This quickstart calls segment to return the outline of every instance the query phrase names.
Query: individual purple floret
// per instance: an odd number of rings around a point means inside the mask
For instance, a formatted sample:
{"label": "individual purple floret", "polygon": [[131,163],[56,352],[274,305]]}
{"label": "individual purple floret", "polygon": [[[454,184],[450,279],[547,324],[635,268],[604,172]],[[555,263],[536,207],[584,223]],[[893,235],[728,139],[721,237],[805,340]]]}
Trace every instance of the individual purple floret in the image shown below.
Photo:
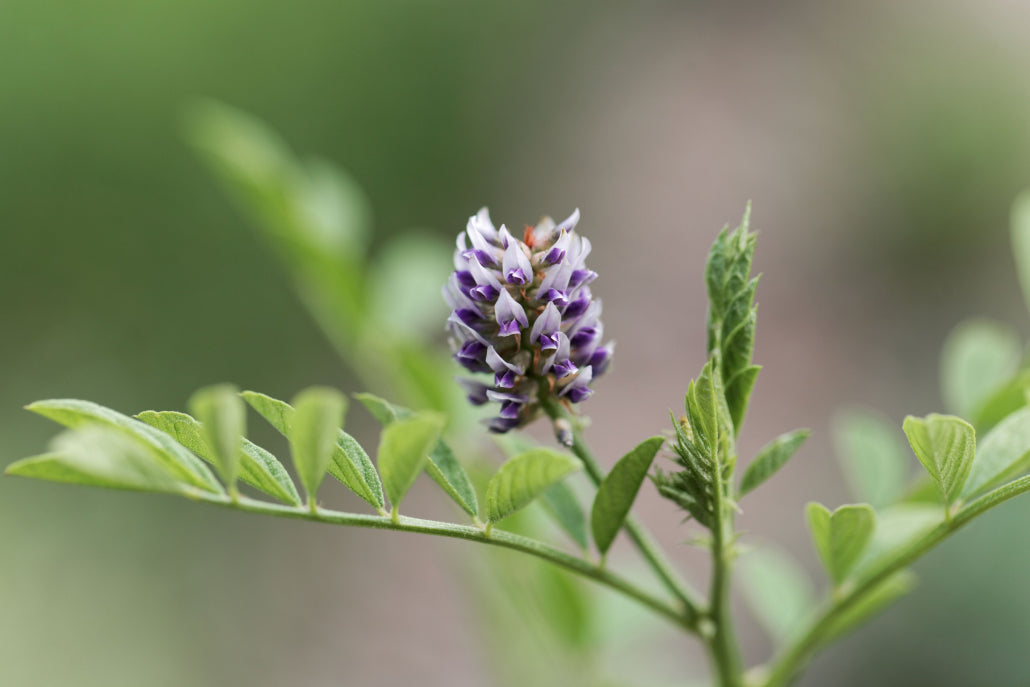
{"label": "individual purple floret", "polygon": [[602,344],[601,301],[593,298],[589,285],[598,275],[584,265],[591,248],[590,242],[576,233],[578,210],[558,226],[547,216],[535,227],[526,227],[521,241],[502,226],[496,230],[485,207],[469,219],[466,230],[458,236],[454,259],[455,270],[443,292],[452,312],[447,324],[455,359],[470,372],[492,374],[491,380],[458,379],[473,404],[500,403],[498,415],[489,421],[489,429],[500,434],[528,423],[538,413],[540,393],[549,393],[569,403],[579,403],[591,395],[590,383],[608,369],[614,343]]}

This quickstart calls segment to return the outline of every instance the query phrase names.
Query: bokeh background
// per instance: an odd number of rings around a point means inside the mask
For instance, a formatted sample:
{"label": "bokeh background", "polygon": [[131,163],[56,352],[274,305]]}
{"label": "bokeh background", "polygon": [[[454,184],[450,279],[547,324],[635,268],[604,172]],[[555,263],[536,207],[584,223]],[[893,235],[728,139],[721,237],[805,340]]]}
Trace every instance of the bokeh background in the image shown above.
{"label": "bokeh background", "polygon": [[[1030,44],[1025,40],[1030,5],[1013,0],[822,3],[575,2],[150,0],[0,0],[0,465],[40,451],[55,428],[20,408],[38,397],[83,396],[122,410],[181,408],[195,387],[225,380],[283,397],[312,382],[356,390],[356,382],[297,300],[280,265],[224,196],[182,137],[182,109],[199,96],[216,97],[268,120],[298,151],[326,156],[346,168],[368,193],[375,216],[374,251],[412,227],[449,240],[480,205],[515,227],[580,207],[611,335],[618,340],[617,366],[588,405],[596,445],[624,448],[661,429],[704,359],[703,261],[708,242],[753,199],[762,283],[757,361],[764,365],[742,447],[745,456],[781,430],[808,425],[816,435],[779,479],[749,501],[740,526],[764,538],[776,538],[815,571],[801,515],[805,500],[839,503],[848,498],[831,450],[830,419],[842,406],[872,406],[892,420],[941,409],[937,356],[946,333],[969,314],[987,315],[1029,331],[1006,235],[1010,202],[1030,181]],[[480,598],[464,589],[470,548],[459,543],[261,519],[170,499],[0,479],[0,685],[496,685],[505,662],[484,642]],[[1005,685],[1025,682],[1030,610],[1029,499],[994,512],[917,566],[922,587],[883,617],[818,660],[802,685]],[[636,653],[640,685],[676,685],[675,675],[704,676],[703,660],[665,627]],[[678,514],[646,489],[640,503],[644,518],[672,548],[683,536]],[[439,515],[440,497],[421,482],[408,508]],[[745,632],[747,656],[757,662],[769,649],[758,629]],[[676,561],[700,574],[702,554],[675,546]],[[374,427],[354,410],[353,431],[374,445]]]}

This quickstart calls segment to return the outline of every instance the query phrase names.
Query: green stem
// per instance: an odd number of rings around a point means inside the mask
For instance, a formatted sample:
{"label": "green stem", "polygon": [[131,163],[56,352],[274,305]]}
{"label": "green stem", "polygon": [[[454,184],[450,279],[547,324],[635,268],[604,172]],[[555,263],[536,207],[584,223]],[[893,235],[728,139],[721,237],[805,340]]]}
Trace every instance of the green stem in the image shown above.
{"label": "green stem", "polygon": [[866,576],[843,594],[831,600],[825,609],[813,619],[796,640],[781,653],[767,673],[762,687],[787,687],[811,659],[814,653],[820,646],[826,633],[838,619],[878,585],[895,573],[910,565],[922,555],[979,515],[1014,497],[1030,491],[1030,476],[1024,476],[973,501],[919,539],[880,564],[874,573]]}
{"label": "green stem", "polygon": [[[639,551],[665,586],[682,604],[691,627],[695,629],[700,619],[705,616],[704,603],[697,592],[693,591],[668,560],[657,543],[638,520],[631,513],[626,519],[624,527]],[[572,434],[573,438],[572,451],[583,463],[587,473],[597,487],[603,481],[605,473],[585,442],[578,426],[572,424]],[[562,404],[551,396],[541,394],[541,404],[546,414],[554,421],[562,420],[571,421],[569,414]]]}
{"label": "green stem", "polygon": [[713,569],[710,593],[711,620],[715,629],[707,644],[720,687],[740,687],[743,670],[742,662],[733,627],[731,600],[731,571],[733,556],[733,541],[734,531],[732,510],[724,504],[722,483],[715,485],[718,494],[716,504],[717,521],[713,530],[712,549]]}
{"label": "green stem", "polygon": [[293,507],[261,501],[242,496],[235,503],[227,496],[200,492],[190,493],[191,498],[216,505],[254,513],[339,525],[419,533],[478,542],[519,551],[547,561],[615,590],[633,599],[688,631],[694,631],[692,619],[680,610],[632,582],[589,561],[575,557],[561,550],[538,541],[504,531],[494,529],[489,535],[481,528],[401,516],[397,517],[348,513],[324,509],[312,511],[302,507]]}

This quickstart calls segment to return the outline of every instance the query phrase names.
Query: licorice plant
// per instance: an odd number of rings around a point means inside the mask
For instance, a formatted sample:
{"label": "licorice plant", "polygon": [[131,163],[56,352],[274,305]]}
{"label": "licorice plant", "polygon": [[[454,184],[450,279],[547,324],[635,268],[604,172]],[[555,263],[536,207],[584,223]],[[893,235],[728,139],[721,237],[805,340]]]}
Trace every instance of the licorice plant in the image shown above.
{"label": "licorice plant", "polygon": [[[863,501],[831,508],[812,502],[804,510],[815,550],[828,576],[822,602],[784,600],[775,584],[790,564],[744,565],[744,592],[780,644],[771,659],[745,667],[732,619],[731,574],[749,545],[734,523],[748,496],[786,464],[808,437],[808,430],[787,431],[753,456],[739,456],[737,445],[760,368],[753,362],[758,278],[751,272],[757,237],[749,228],[749,208],[738,228],[717,234],[703,274],[708,296],[707,358],[686,390],[684,408],[672,413],[666,434],[645,438],[620,457],[606,451],[601,462],[587,446],[584,405],[613,361],[614,348],[602,329],[600,293],[616,286],[614,275],[599,275],[586,267],[592,244],[580,231],[578,209],[559,224],[547,218],[519,233],[494,224],[485,208],[472,215],[457,238],[451,274],[427,290],[425,263],[440,251],[417,250],[370,259],[366,254],[367,207],[349,178],[323,162],[301,163],[261,124],[222,105],[198,105],[191,118],[190,139],[287,265],[305,304],[358,376],[399,402],[365,392],[352,394],[383,426],[374,457],[343,428],[348,396],[326,386],[302,390],[289,402],[222,384],[198,390],[182,411],[143,411],[131,416],[84,400],[38,400],[27,408],[66,427],[47,452],[9,464],[5,474],[62,482],[173,494],[225,508],[322,523],[442,536],[513,550],[623,595],[703,645],[710,658],[711,682],[722,687],[784,687],[793,683],[816,654],[912,589],[911,564],[972,520],[1030,488],[1030,378],[1013,335],[977,323],[960,328],[946,347],[943,386],[956,415],[908,417],[902,428],[924,475],[909,484],[901,456],[888,458],[876,438],[891,435],[877,420],[851,414],[840,426],[847,470],[880,487]],[[685,529],[710,552],[711,572],[707,594],[686,580],[631,511],[639,490],[652,488],[683,511]],[[406,493],[424,471],[454,503],[461,522],[429,521],[401,511]],[[653,584],[643,584],[608,563],[607,553],[624,532],[653,574]],[[252,411],[288,439],[293,468],[247,438],[248,412]],[[327,473],[367,503],[368,512],[340,512],[317,499]],[[1030,265],[1030,201],[1022,200],[1015,215],[1016,258]],[[511,456],[478,481],[482,450],[477,441],[489,431]],[[425,324],[424,293],[441,291],[451,316]],[[579,470],[593,483],[588,510],[564,481]],[[536,445],[519,431],[536,421],[553,427],[554,445]],[[538,501],[551,526],[526,525],[512,516]],[[446,329],[452,355],[427,345],[427,331]],[[469,422],[471,406],[489,407],[483,426]],[[577,592],[570,586],[558,596],[560,605]]]}

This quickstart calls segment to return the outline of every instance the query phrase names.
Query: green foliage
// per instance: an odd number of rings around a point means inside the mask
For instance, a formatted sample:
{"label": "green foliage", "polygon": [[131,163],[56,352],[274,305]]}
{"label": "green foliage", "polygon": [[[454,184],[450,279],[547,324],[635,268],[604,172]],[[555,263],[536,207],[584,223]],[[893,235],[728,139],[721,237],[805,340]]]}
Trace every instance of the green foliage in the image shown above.
{"label": "green foliage", "polygon": [[112,428],[92,423],[63,433],[54,440],[51,452],[17,461],[6,468],[5,474],[44,480],[110,488],[157,492],[188,493],[192,486],[181,481],[180,476],[171,471],[165,463],[158,462],[146,444]]}
{"label": "green foliage", "polygon": [[865,551],[872,537],[875,526],[875,512],[868,504],[845,505],[832,512],[819,503],[810,503],[806,509],[808,524],[817,552],[832,580],[838,585],[846,579]]}
{"label": "green foliage", "polygon": [[[559,481],[543,492],[539,502],[546,514],[584,551],[589,547],[586,516],[575,491],[567,481]],[[527,436],[513,433],[503,435],[494,435],[495,442],[509,459],[514,458],[523,453],[539,448],[539,444]]]}
{"label": "green foliage", "polygon": [[585,551],[588,547],[587,521],[582,507],[573,489],[564,480],[554,484],[543,492],[540,501],[544,508],[561,527],[572,539],[580,549]]}
{"label": "green foliage", "polygon": [[678,423],[673,419],[677,439],[673,447],[676,455],[675,463],[683,469],[673,473],[657,472],[654,478],[660,493],[681,507],[700,524],[711,529],[718,516],[718,505],[727,495],[726,491],[735,461],[733,425],[723,388],[719,367],[714,357],[706,364],[697,380],[690,383],[685,401],[686,417]]}
{"label": "green foliage", "polygon": [[110,409],[91,402],[72,399],[38,401],[29,405],[27,409],[72,429],[90,425],[101,425],[115,430],[141,442],[175,479],[203,490],[220,493],[222,488],[203,462],[165,434],[141,422]]}
{"label": "green foliage", "polygon": [[785,553],[773,548],[762,547],[748,550],[739,560],[739,572],[743,582],[742,591],[756,617],[772,638],[780,642],[786,641],[798,630],[802,623],[816,608],[814,588],[810,579],[798,562]]}
{"label": "green foliage", "polygon": [[749,398],[760,368],[751,364],[754,346],[757,312],[754,299],[759,277],[750,277],[757,236],[749,231],[750,209],[749,203],[740,226],[731,233],[727,227],[720,233],[709,252],[705,275],[709,301],[708,330],[708,350],[716,357],[735,434],[739,433],[747,409]]}
{"label": "green foliage", "polygon": [[563,453],[541,448],[528,451],[504,463],[488,484],[486,496],[486,518],[489,523],[496,523],[529,504],[550,487],[572,473],[582,469],[582,464],[574,458]]}
{"label": "green foliage", "polygon": [[216,467],[223,481],[233,494],[236,490],[236,481],[239,474],[243,447],[243,438],[246,434],[246,410],[237,388],[231,385],[218,385],[199,390],[191,397],[188,406],[199,421],[204,441],[210,449],[210,462]]}
{"label": "green foliage", "polygon": [[968,500],[979,494],[994,488],[1030,470],[1030,408],[1023,408],[1013,413],[987,433],[976,452],[967,480],[960,494],[963,500]]}
{"label": "green foliage", "polygon": [[1023,290],[1025,301],[1030,308],[1030,191],[1021,194],[1013,204],[1011,219],[1011,232],[1013,251],[1019,277]]}
{"label": "green foliage", "polygon": [[861,597],[851,606],[835,616],[821,636],[821,643],[825,645],[834,642],[863,625],[902,597],[908,594],[916,585],[916,576],[905,569],[890,576],[875,586]]}
{"label": "green foliage", "polygon": [[377,456],[377,460],[384,487],[394,513],[396,513],[404,497],[413,484],[427,462],[430,450],[436,445],[444,425],[444,417],[434,413],[419,413],[407,418],[398,420],[385,427],[382,432]]}
{"label": "green foliage", "polygon": [[980,431],[987,431],[996,425],[1013,412],[1027,405],[1030,388],[1030,368],[1021,371],[999,387],[986,399],[976,411],[972,419],[974,426]]}
{"label": "green foliage", "polygon": [[960,324],[949,336],[944,345],[941,364],[941,382],[943,398],[949,407],[963,417],[972,419],[996,390],[1011,378],[1018,369],[1022,355],[1022,347],[1017,335],[1007,326],[989,321],[972,320]]}
{"label": "green foliage", "polygon": [[[429,455],[425,468],[427,473],[464,511],[474,518],[478,516],[478,501],[475,489],[465,471],[449,446],[443,439],[439,439]],[[409,409],[392,404],[377,396],[366,393],[354,395],[383,426],[387,426],[399,419],[411,418],[415,414]]]}
{"label": "green foliage", "polygon": [[248,114],[214,101],[199,102],[189,111],[186,123],[190,142],[288,265],[302,299],[334,340],[349,345],[363,324],[360,262],[370,230],[370,211],[366,197],[349,177],[325,161],[298,162],[284,142],[263,123]]}
{"label": "green foliage", "polygon": [[950,505],[959,497],[970,472],[976,452],[975,430],[970,424],[957,417],[932,414],[922,419],[910,416],[906,418],[903,427],[912,449],[938,487],[946,503]]}
{"label": "green foliage", "polygon": [[323,387],[312,387],[300,392],[293,400],[294,413],[292,418],[289,439],[294,465],[307,494],[309,506],[314,507],[318,490],[324,478],[336,445],[335,440],[342,425],[346,407],[346,398],[336,390]]}
{"label": "green foliage", "polygon": [[[299,505],[301,501],[295,485],[284,467],[271,453],[243,437],[239,477],[243,481],[278,500],[291,505]],[[136,416],[139,420],[168,434],[179,443],[209,463],[215,464],[216,456],[202,433],[201,423],[187,414],[173,411],[144,411]]]}
{"label": "green foliage", "polygon": [[908,461],[901,431],[878,415],[869,411],[854,409],[836,415],[833,424],[833,437],[837,456],[846,477],[856,497],[878,508],[894,503],[899,498],[904,487],[908,470]]}
{"label": "green foliage", "polygon": [[[385,506],[382,485],[378,474],[371,460],[363,448],[348,434],[341,429],[337,433],[336,442],[327,471],[357,495],[381,512]],[[294,408],[285,402],[257,392],[245,391],[240,394],[245,401],[278,431],[289,440],[293,431],[295,413]]]}
{"label": "green foliage", "polygon": [[796,430],[780,436],[761,449],[745,471],[740,484],[739,495],[743,496],[758,487],[767,480],[789,461],[811,434],[810,430]]}
{"label": "green foliage", "polygon": [[591,511],[590,523],[595,543],[602,554],[606,554],[622,527],[643,482],[657,453],[665,441],[663,437],[651,437],[637,446],[619,460],[602,482],[595,497]]}

